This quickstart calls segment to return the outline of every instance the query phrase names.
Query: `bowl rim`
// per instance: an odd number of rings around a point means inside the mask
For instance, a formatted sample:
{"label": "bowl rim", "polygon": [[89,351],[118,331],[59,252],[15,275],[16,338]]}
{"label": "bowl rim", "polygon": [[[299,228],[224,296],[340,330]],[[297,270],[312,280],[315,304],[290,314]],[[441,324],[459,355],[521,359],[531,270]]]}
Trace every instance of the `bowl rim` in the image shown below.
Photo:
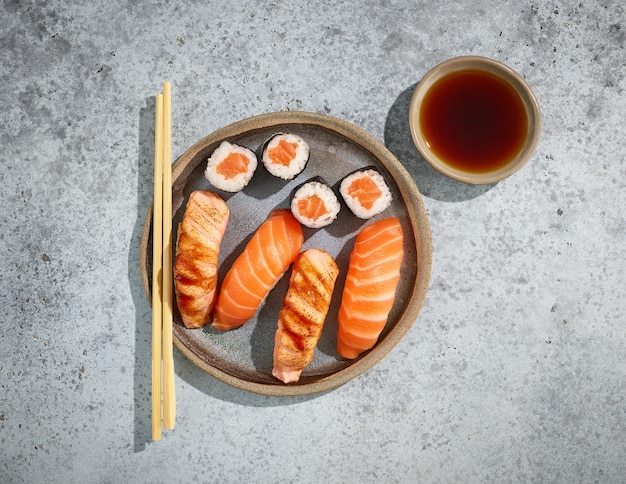
{"label": "bowl rim", "polygon": [[[542,127],[542,114],[537,98],[527,81],[511,67],[499,61],[484,56],[458,56],[444,61],[431,68],[421,79],[417,84],[412,95],[408,111],[410,133],[414,143],[419,152],[426,162],[439,172],[448,177],[461,182],[476,185],[491,184],[496,183],[510,176],[521,169],[530,159],[535,151],[541,137]],[[527,114],[529,126],[529,136],[516,160],[511,162],[497,170],[485,173],[470,173],[451,167],[431,152],[420,132],[419,125],[419,114],[422,100],[433,84],[446,75],[464,70],[473,70],[486,71],[496,75],[510,84],[521,98]]]}
{"label": "bowl rim", "polygon": [[[198,367],[219,380],[236,388],[268,396],[299,396],[327,391],[344,384],[360,375],[377,364],[397,345],[416,321],[425,300],[430,280],[432,260],[432,241],[429,222],[423,200],[413,179],[406,169],[387,148],[362,129],[346,121],[321,114],[301,111],[288,111],[261,114],[235,122],[206,136],[194,144],[177,159],[172,168],[172,179],[173,185],[203,148],[222,140],[237,136],[243,133],[268,127],[292,124],[303,124],[335,132],[358,144],[377,158],[394,178],[403,198],[414,234],[419,267],[409,299],[393,330],[373,348],[346,367],[336,372],[303,384],[269,384],[242,379],[206,363],[199,355],[193,353],[175,333],[173,341],[178,350]],[[140,245],[140,269],[142,282],[147,298],[151,302],[151,277],[147,270],[151,256],[150,247],[152,228],[152,203],[145,218]]]}

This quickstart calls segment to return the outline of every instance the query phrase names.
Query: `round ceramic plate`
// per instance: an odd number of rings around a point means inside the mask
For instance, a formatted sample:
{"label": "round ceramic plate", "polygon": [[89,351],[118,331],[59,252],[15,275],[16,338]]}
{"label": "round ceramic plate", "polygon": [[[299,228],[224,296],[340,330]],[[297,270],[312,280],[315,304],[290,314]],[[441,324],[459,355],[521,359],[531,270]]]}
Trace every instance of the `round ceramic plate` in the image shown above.
{"label": "round ceramic plate", "polygon": [[[257,116],[234,123],[207,136],[192,146],[173,164],[173,240],[177,241],[177,228],[191,192],[198,189],[215,191],[228,203],[230,218],[220,249],[219,276],[220,281],[258,227],[275,208],[288,207],[293,189],[312,177],[320,177],[335,190],[343,177],[358,169],[374,166],[382,173],[392,191],[393,203],[385,212],[368,221],[356,218],[343,203],[337,219],[330,226],[316,230],[304,228],[304,248],[321,248],[334,256],[340,270],[327,318],[312,362],[303,372],[299,382],[286,385],[272,376],[274,335],[277,328],[277,319],[288,285],[289,269],[272,290],[253,318],[240,328],[222,333],[208,325],[201,329],[185,329],[178,310],[174,308],[173,340],[177,349],[201,369],[228,384],[255,393],[278,396],[309,394],[328,390],[346,383],[378,363],[403,337],[416,320],[426,295],[430,276],[432,249],[429,224],[421,197],[413,180],[396,158],[382,145],[360,128],[341,120],[318,114],[302,112],[281,112]],[[385,217],[398,217],[404,232],[404,255],[396,298],[387,324],[374,348],[354,360],[344,360],[336,354],[337,315],[350,254],[357,234],[364,226]],[[270,175],[260,163],[249,185],[240,192],[233,194],[216,190],[203,178],[207,159],[215,148],[224,140],[258,151],[267,139],[280,131],[299,134],[310,145],[310,158],[304,171],[293,180],[285,181]],[[141,242],[141,274],[147,297],[151,297],[152,245],[152,213],[150,209],[145,221]]]}

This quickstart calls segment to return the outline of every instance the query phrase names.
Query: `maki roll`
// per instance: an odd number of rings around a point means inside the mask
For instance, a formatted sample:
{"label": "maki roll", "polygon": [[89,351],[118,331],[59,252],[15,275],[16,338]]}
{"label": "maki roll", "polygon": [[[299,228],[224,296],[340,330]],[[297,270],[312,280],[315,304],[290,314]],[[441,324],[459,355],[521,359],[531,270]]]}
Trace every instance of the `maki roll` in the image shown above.
{"label": "maki roll", "polygon": [[324,227],[332,223],[336,218],[340,209],[340,204],[333,190],[326,184],[316,179],[313,179],[303,184],[295,190],[291,203],[291,210],[296,219],[303,225],[310,228],[319,228]]}
{"label": "maki roll", "polygon": [[309,146],[301,137],[294,134],[283,134],[274,135],[264,146],[262,157],[262,161],[267,170],[273,175],[286,180],[290,180],[303,171],[309,158]]}
{"label": "maki roll", "polygon": [[390,190],[381,174],[376,170],[371,167],[355,172],[345,177],[340,184],[340,193],[345,202],[352,212],[358,217],[362,219],[368,219],[382,212],[391,205],[392,197]]}
{"label": "maki roll", "polygon": [[209,183],[218,189],[229,192],[237,192],[241,190],[248,184],[254,173],[258,164],[257,158],[253,151],[244,147],[224,141],[220,145],[212,154],[208,160],[205,172],[205,177]]}

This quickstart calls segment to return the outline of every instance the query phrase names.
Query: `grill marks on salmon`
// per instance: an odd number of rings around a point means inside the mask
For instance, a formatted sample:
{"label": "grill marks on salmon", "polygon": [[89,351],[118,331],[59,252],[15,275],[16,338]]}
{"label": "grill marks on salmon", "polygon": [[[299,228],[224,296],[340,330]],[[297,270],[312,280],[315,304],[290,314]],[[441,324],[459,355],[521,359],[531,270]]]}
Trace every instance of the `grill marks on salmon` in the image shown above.
{"label": "grill marks on salmon", "polygon": [[366,227],[358,234],[351,255],[338,316],[337,352],[342,358],[353,359],[374,346],[386,324],[395,299],[395,295],[400,276],[400,269],[404,253],[402,228],[397,218],[386,218]]}
{"label": "grill marks on salmon", "polygon": [[214,306],[218,277],[218,260],[220,247],[229,217],[229,210],[225,202],[216,194],[208,191],[194,191],[190,195],[182,221],[179,225],[176,249],[176,257],[173,270],[176,299],[183,323],[188,328],[198,328],[208,324]]}
{"label": "grill marks on salmon", "polygon": [[267,295],[300,252],[304,239],[301,226],[288,209],[275,209],[257,230],[240,255],[235,261],[225,277],[216,303],[212,326],[219,330],[230,330],[241,326],[251,318]]}
{"label": "grill marks on salmon", "polygon": [[328,311],[339,269],[332,256],[320,249],[310,249],[301,253],[294,263],[287,293],[278,320],[278,328],[275,335],[273,376],[286,383],[297,382],[303,370],[313,359],[315,349],[319,340]]}

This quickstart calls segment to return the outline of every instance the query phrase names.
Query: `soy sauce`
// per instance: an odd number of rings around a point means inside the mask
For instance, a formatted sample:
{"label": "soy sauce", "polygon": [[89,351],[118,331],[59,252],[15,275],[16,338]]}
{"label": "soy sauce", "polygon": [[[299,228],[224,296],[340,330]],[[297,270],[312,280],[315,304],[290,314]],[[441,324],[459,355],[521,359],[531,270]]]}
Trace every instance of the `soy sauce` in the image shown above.
{"label": "soy sauce", "polygon": [[443,161],[454,168],[470,173],[484,173],[494,171],[508,164],[521,150],[528,133],[528,121],[524,105],[519,95],[507,81],[487,71],[475,70],[466,70],[449,74],[438,81],[427,91],[421,106],[419,123],[426,141],[434,153]]}

